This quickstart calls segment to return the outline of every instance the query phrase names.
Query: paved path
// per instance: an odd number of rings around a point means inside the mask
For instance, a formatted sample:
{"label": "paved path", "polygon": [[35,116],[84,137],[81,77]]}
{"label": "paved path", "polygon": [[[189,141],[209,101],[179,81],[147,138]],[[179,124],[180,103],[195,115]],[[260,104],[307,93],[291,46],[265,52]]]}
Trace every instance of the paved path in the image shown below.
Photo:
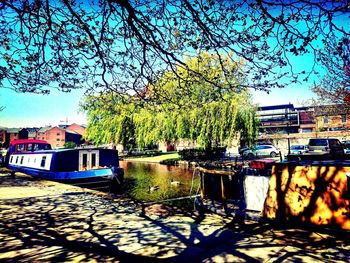
{"label": "paved path", "polygon": [[248,222],[236,222],[230,218],[225,218],[211,214],[201,216],[160,205],[148,206],[144,212],[139,205],[128,198],[109,195],[58,183],[33,179],[24,175],[19,175],[14,178],[4,173],[0,175],[0,262],[151,262],[272,262],[350,262],[350,242],[349,233],[316,229],[278,228],[266,223]]}

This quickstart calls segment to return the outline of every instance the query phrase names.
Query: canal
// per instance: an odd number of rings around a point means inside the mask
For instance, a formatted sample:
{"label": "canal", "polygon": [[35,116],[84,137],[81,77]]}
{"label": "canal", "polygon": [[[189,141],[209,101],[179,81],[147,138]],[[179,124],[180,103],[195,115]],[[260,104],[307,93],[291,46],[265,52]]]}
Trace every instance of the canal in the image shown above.
{"label": "canal", "polygon": [[[189,168],[185,166],[181,166],[165,165],[157,163],[136,162],[124,161],[120,161],[120,167],[124,169],[125,177],[123,188],[124,192],[136,200],[144,202],[155,202],[182,197],[186,197],[197,194],[199,189],[200,179],[198,175],[193,176],[193,168]],[[174,201],[167,203],[174,205],[189,206],[193,203],[193,199]]]}

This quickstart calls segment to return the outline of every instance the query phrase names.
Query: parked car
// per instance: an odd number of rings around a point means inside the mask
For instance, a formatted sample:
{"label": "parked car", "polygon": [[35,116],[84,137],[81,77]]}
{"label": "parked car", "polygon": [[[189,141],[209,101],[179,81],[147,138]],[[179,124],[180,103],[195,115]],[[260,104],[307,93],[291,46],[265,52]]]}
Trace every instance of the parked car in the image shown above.
{"label": "parked car", "polygon": [[290,148],[290,154],[296,155],[300,155],[305,153],[308,152],[308,146],[306,145],[292,145]]}
{"label": "parked car", "polygon": [[314,138],[309,140],[308,149],[309,147],[309,153],[311,154],[330,155],[333,157],[340,157],[344,156],[344,148],[340,141],[338,139],[330,138]]}
{"label": "parked car", "polygon": [[243,155],[243,152],[249,150],[250,148],[251,147],[243,146],[245,147],[240,147],[238,152],[239,152],[240,155]]}
{"label": "parked car", "polygon": [[348,141],[343,141],[341,142],[343,146],[345,154],[350,154],[350,141],[346,140]]}
{"label": "parked car", "polygon": [[255,146],[250,148],[242,152],[242,156],[251,159],[255,157],[257,157],[268,156],[273,158],[279,155],[280,150],[276,147],[272,145],[257,145]]}

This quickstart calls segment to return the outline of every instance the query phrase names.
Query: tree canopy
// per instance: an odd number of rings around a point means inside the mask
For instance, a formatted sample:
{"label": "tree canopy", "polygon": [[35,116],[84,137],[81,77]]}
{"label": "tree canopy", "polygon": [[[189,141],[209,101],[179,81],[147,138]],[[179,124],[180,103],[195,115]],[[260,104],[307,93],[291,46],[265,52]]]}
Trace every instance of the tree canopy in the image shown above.
{"label": "tree canopy", "polygon": [[[230,84],[235,82],[243,84],[245,79],[241,73],[243,66],[241,62],[233,63],[223,57],[221,61],[216,54],[203,53],[196,58],[186,59],[186,65],[191,69],[195,69],[206,76],[208,80],[204,80],[196,75],[185,75],[189,72],[180,67],[175,72],[171,71],[165,73],[154,86],[145,89],[143,101],[137,97],[126,98],[122,99],[116,93],[104,94],[97,96],[88,96],[82,106],[87,113],[88,119],[87,139],[97,144],[115,142],[131,147],[137,146],[141,148],[151,145],[157,144],[161,141],[174,142],[179,139],[188,139],[196,142],[205,149],[225,143],[229,144],[239,131],[244,139],[251,142],[255,138],[257,129],[257,121],[255,117],[255,107],[252,103],[247,87],[239,90],[229,88]],[[228,75],[224,76],[226,70],[231,75],[228,82]],[[221,83],[223,88],[217,88],[217,83]],[[182,75],[182,81],[178,80],[177,75]],[[143,106],[144,100],[149,101]]]}
{"label": "tree canopy", "polygon": [[327,101],[331,103],[340,103],[346,106],[346,109],[349,113],[350,109],[350,37],[344,37],[338,41],[334,39],[327,44],[323,54],[320,57],[321,62],[328,68],[328,71],[320,83],[316,84],[313,89],[322,99],[323,102]]}
{"label": "tree canopy", "polygon": [[[0,86],[23,92],[48,93],[53,87],[66,92],[82,87],[88,91],[109,91],[122,95],[138,94],[147,86],[153,85],[166,72],[172,71],[176,73],[179,67],[191,74],[201,74],[203,79],[209,81],[204,74],[188,67],[185,60],[187,56],[194,56],[204,51],[217,54],[220,60],[222,53],[233,62],[243,58],[245,65],[245,70],[250,82],[245,82],[243,88],[248,87],[261,90],[266,90],[307,79],[314,70],[317,60],[327,53],[327,46],[339,45],[344,39],[349,39],[349,31],[342,26],[344,20],[348,19],[349,5],[346,1],[331,1],[239,0],[235,1],[191,0],[148,1],[142,0],[14,0],[0,2]],[[307,69],[294,68],[291,58],[306,55],[313,56],[315,64]],[[230,88],[242,88],[242,83],[234,81]],[[341,59],[341,52],[331,54],[334,59]],[[334,68],[334,63],[324,63],[330,70]],[[223,87],[219,81],[214,83],[219,87]],[[181,75],[176,75],[177,79],[182,79]]]}

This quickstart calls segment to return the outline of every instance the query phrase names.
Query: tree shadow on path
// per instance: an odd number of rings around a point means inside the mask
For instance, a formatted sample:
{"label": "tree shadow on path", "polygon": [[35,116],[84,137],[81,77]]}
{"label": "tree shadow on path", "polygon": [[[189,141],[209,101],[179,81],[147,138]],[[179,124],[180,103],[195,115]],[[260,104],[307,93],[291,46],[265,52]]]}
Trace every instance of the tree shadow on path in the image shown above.
{"label": "tree shadow on path", "polygon": [[[143,213],[140,205],[129,199],[121,197],[113,199],[89,193],[63,193],[48,197],[9,199],[0,200],[0,260],[9,262],[40,261],[88,261],[95,260],[99,262],[113,261],[128,262],[184,262],[214,262],[219,258],[224,261],[233,261],[260,262],[269,258],[279,258],[284,260],[295,257],[295,253],[312,257],[315,250],[324,248],[332,242],[341,242],[348,247],[349,243],[348,239],[340,240],[330,234],[324,238],[314,238],[314,242],[311,242],[310,230],[289,232],[287,228],[279,229],[269,223],[247,223],[243,221],[237,221],[211,214],[201,215],[174,211],[171,215],[164,217]],[[288,245],[294,245],[297,249],[294,253],[283,250]],[[262,255],[251,253],[262,249],[266,252]],[[338,251],[329,256],[340,258]]]}

